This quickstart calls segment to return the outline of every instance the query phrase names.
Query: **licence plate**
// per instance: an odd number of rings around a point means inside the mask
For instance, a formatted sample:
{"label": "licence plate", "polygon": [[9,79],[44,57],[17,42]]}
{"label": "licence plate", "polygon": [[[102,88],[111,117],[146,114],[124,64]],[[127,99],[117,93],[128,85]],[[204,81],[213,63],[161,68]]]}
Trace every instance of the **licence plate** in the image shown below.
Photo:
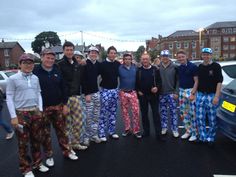
{"label": "licence plate", "polygon": [[235,112],[236,105],[233,104],[226,101],[223,101],[222,106],[222,107],[231,112]]}

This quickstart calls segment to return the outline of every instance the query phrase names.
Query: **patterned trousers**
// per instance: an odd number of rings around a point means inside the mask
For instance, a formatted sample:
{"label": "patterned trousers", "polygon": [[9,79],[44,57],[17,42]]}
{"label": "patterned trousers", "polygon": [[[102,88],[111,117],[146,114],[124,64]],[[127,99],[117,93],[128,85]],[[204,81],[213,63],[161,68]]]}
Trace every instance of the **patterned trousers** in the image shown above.
{"label": "patterned trousers", "polygon": [[118,93],[118,89],[102,89],[100,93],[101,97],[101,109],[100,114],[99,127],[98,129],[99,133],[99,137],[105,137],[107,133],[110,135],[114,134],[115,133],[115,129],[117,113],[116,114],[117,109]]}
{"label": "patterned trousers", "polygon": [[86,138],[90,139],[91,137],[99,135],[98,134],[98,126],[100,114],[100,93],[98,92],[96,93],[90,94],[91,96],[91,100],[90,102],[86,102],[86,119],[85,134],[85,138]]}
{"label": "patterned trousers", "polygon": [[[133,127],[133,132],[134,134],[140,132],[140,115],[139,104],[136,91],[129,92],[129,93],[122,91],[120,91],[119,94],[120,98],[121,110],[124,124],[125,128],[125,130],[132,130]],[[132,114],[132,121],[133,125],[131,128],[131,119],[129,115],[129,110],[131,110]]]}
{"label": "patterned trousers", "polygon": [[177,102],[174,97],[174,94],[163,94],[161,95],[160,96],[160,110],[161,124],[162,128],[167,128],[168,126],[168,110],[169,108],[171,123],[171,130],[173,131],[177,131],[178,129],[178,123],[177,106]]}
{"label": "patterned trousers", "polygon": [[[215,139],[217,125],[216,118],[216,112],[218,105],[213,105],[213,103],[212,102],[215,95],[214,93],[209,94],[201,93],[203,92],[198,92],[197,96],[196,105],[196,114],[198,127],[199,135],[199,140],[206,142],[213,142]],[[208,118],[209,125],[209,129],[207,132],[206,125],[206,115]]]}
{"label": "patterned trousers", "polygon": [[76,148],[78,144],[82,141],[83,135],[82,136],[85,119],[86,113],[85,115],[85,110],[83,107],[83,102],[81,96],[72,96],[70,97],[69,97],[67,105],[69,109],[69,115],[67,116],[66,123],[66,130],[67,136],[69,139],[69,144],[70,144],[72,148]]}
{"label": "patterned trousers", "polygon": [[19,158],[19,167],[22,174],[24,174],[32,170],[30,162],[30,157],[28,154],[28,144],[30,144],[31,151],[33,164],[32,163],[33,168],[35,168],[39,166],[42,160],[41,155],[40,146],[41,142],[42,126],[42,119],[41,114],[38,109],[34,111],[17,111],[17,115],[19,124],[23,125],[23,131],[19,131],[19,129],[16,129],[17,138],[18,138]]}
{"label": "patterned trousers", "polygon": [[197,132],[196,124],[196,109],[195,100],[191,101],[190,100],[189,98],[191,94],[191,90],[193,89],[184,89],[180,88],[179,95],[180,114],[180,117],[183,122],[187,133],[192,134],[190,135],[196,136]]}
{"label": "patterned trousers", "polygon": [[44,108],[43,117],[44,128],[43,135],[44,139],[43,140],[43,147],[45,154],[47,158],[52,157],[53,153],[52,147],[51,132],[51,122],[55,130],[58,140],[59,144],[64,156],[68,156],[70,150],[69,147],[68,143],[68,139],[66,135],[65,124],[65,117],[62,112],[63,108],[63,106],[62,105],[59,105],[55,106],[51,106]]}

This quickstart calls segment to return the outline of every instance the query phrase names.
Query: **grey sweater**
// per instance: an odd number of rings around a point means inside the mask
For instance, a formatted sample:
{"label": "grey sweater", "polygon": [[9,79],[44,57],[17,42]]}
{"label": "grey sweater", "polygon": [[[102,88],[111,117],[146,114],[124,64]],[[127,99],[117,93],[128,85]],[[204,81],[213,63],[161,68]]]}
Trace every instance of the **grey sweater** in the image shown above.
{"label": "grey sweater", "polygon": [[165,68],[163,64],[161,62],[159,69],[160,69],[160,73],[162,81],[162,85],[161,94],[171,94],[173,93],[178,94],[178,79],[177,66],[172,62]]}

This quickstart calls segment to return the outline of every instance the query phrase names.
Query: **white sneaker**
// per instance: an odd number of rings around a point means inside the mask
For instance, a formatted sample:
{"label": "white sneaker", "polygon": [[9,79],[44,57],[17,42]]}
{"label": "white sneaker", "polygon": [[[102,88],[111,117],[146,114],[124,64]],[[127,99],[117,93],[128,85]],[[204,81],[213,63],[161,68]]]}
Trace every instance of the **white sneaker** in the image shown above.
{"label": "white sneaker", "polygon": [[30,171],[26,173],[25,172],[24,177],[35,177],[32,171]]}
{"label": "white sneaker", "polygon": [[181,137],[181,139],[186,139],[190,137],[190,134],[188,132],[184,133]]}
{"label": "white sneaker", "polygon": [[178,131],[173,131],[173,135],[175,138],[179,137],[179,135]]}
{"label": "white sneaker", "polygon": [[49,171],[49,168],[42,164],[41,165],[40,164],[38,168],[37,168],[39,171],[44,173],[45,172]]}
{"label": "white sneaker", "polygon": [[102,137],[101,139],[100,137],[101,142],[106,142],[107,140],[107,138],[106,137]]}
{"label": "white sneaker", "polygon": [[12,133],[7,133],[6,138],[4,139],[8,140],[12,139],[14,135],[14,131],[10,132]]}
{"label": "white sneaker", "polygon": [[88,138],[85,138],[83,142],[83,143],[85,146],[89,146],[90,144],[90,142]]}
{"label": "white sneaker", "polygon": [[119,139],[119,138],[118,134],[113,134],[110,136],[114,139]]}
{"label": "white sneaker", "polygon": [[189,138],[189,140],[190,142],[198,140],[197,139],[197,137],[193,135]]}
{"label": "white sneaker", "polygon": [[163,135],[167,134],[167,128],[163,128],[161,131],[162,136]]}
{"label": "white sneaker", "polygon": [[45,160],[47,161],[45,162],[48,167],[53,167],[54,165],[54,159],[53,158],[49,158]]}
{"label": "white sneaker", "polygon": [[101,139],[97,136],[93,136],[91,139],[91,141],[94,141],[96,143],[101,143]]}
{"label": "white sneaker", "polygon": [[77,160],[78,158],[78,156],[76,154],[70,153],[69,152],[68,157],[70,160]]}
{"label": "white sneaker", "polygon": [[74,149],[81,150],[85,150],[89,147],[85,146],[81,145],[82,144],[76,144],[78,145],[74,145],[73,148]]}
{"label": "white sneaker", "polygon": [[72,149],[71,150],[71,154],[72,152],[75,156],[76,154],[76,152]]}

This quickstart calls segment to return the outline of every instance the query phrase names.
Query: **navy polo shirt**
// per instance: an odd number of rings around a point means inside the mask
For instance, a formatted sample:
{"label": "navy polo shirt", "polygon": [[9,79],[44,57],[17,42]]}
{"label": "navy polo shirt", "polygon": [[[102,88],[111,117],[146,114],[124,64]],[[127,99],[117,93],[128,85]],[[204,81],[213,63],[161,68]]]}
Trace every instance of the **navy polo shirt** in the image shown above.
{"label": "navy polo shirt", "polygon": [[178,69],[179,69],[179,87],[184,89],[193,88],[194,84],[194,77],[197,76],[198,72],[198,67],[194,64],[188,61],[186,65],[180,65]]}

